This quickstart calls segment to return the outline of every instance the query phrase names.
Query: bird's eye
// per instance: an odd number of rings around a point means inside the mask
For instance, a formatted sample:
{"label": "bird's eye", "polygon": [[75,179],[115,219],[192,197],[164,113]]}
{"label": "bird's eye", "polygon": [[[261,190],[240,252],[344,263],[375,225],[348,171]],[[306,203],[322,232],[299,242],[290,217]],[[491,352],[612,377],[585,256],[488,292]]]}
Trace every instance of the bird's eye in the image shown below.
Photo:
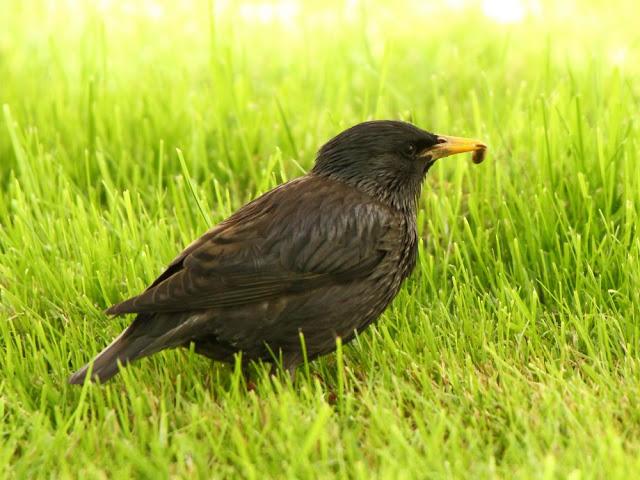
{"label": "bird's eye", "polygon": [[416,152],[416,145],[413,143],[409,143],[404,147],[404,151],[405,155],[410,156],[414,156]]}

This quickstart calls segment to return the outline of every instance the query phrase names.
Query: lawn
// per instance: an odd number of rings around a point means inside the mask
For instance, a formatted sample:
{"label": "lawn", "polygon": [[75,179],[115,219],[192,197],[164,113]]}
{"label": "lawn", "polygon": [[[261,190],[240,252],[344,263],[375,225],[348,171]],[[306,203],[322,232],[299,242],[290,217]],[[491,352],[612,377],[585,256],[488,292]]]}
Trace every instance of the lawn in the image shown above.
{"label": "lawn", "polygon": [[[4,478],[177,478],[628,478],[640,470],[640,36],[637,1],[509,2],[427,1],[273,2],[189,1],[0,1],[0,431],[0,475]],[[285,374],[270,378],[264,365],[253,368],[258,390],[249,391],[238,367],[213,364],[188,350],[165,352],[139,362],[105,385],[69,386],[66,379],[120,332],[131,318],[109,319],[102,312],[106,307],[142,290],[185,245],[247,201],[310,168],[319,145],[343,129],[365,119],[402,118],[437,133],[482,138],[490,147],[485,163],[473,166],[467,156],[446,158],[430,171],[420,202],[418,222],[421,240],[418,267],[378,324],[340,351],[300,368],[293,384]]]}

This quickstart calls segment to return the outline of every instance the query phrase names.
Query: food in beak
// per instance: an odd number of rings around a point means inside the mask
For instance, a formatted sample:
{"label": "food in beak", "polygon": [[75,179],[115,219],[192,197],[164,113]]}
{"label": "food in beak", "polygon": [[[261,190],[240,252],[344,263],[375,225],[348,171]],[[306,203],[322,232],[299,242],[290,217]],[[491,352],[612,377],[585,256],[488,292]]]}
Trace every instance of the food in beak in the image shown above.
{"label": "food in beak", "polygon": [[474,164],[479,164],[483,162],[486,155],[486,147],[484,147],[473,151],[472,158],[472,160]]}

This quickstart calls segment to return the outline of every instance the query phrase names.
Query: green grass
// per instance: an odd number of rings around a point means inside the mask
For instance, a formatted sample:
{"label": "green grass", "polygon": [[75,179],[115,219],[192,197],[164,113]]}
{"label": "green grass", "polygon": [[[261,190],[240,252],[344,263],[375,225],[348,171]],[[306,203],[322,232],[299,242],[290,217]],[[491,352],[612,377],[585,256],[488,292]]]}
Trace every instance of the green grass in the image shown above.
{"label": "green grass", "polygon": [[[427,2],[405,2],[393,8],[370,1],[342,6],[301,6],[293,21],[260,22],[247,8],[223,2],[163,3],[163,15],[155,17],[151,2],[57,2],[0,0],[0,372],[0,475],[5,478],[62,477],[96,478],[231,477],[347,478],[629,478],[640,469],[640,125],[640,39],[637,2],[575,2],[542,2],[542,14],[511,25],[496,24],[478,9],[429,11]],[[486,162],[478,167],[461,157],[444,160],[430,172],[420,204],[419,225],[422,240],[418,268],[380,322],[343,350],[300,369],[293,385],[283,375],[273,381],[257,366],[258,391],[249,393],[237,368],[213,364],[188,351],[166,352],[140,362],[106,385],[67,386],[67,375],[87,361],[126,325],[129,319],[107,319],[102,309],[143,289],[185,244],[248,200],[311,167],[316,148],[341,129],[370,118],[405,118],[435,132],[483,138],[491,147]]]}

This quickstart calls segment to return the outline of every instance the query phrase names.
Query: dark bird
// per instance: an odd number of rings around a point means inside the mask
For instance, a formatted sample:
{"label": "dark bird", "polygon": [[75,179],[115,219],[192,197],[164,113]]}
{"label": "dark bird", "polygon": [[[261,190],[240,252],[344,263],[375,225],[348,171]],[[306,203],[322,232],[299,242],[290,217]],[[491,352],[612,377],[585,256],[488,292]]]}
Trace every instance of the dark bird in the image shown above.
{"label": "dark bird", "polygon": [[457,153],[474,151],[474,160],[482,159],[486,146],[480,141],[433,134],[401,121],[371,121],[352,126],[326,143],[318,152],[314,168],[307,174],[277,187],[249,203],[187,247],[147,289],[139,295],[107,309],[107,315],[137,314],[133,323],[91,362],[70,377],[70,384],[82,384],[88,377],[103,382],[116,374],[120,366],[168,348],[193,346],[196,352],[218,361],[232,362],[239,351],[244,361],[280,362],[291,374],[303,360],[302,335],[308,360],[335,351],[337,336],[346,344],[382,314],[415,266],[417,249],[416,212],[423,179],[437,159]]}

